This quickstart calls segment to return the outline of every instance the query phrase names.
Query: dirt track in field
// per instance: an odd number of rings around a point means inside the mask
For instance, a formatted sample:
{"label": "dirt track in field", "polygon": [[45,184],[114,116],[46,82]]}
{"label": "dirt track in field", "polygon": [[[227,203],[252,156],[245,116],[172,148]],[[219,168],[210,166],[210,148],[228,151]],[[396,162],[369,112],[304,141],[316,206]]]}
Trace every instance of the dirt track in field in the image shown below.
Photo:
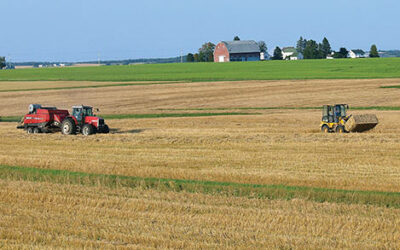
{"label": "dirt track in field", "polygon": [[[378,80],[309,80],[287,81],[260,81],[226,82],[183,83],[160,85],[130,86],[61,90],[32,91],[22,92],[8,92],[0,93],[0,116],[22,115],[26,113],[27,108],[30,103],[35,103],[69,109],[72,105],[81,104],[91,105],[100,108],[102,112],[107,114],[128,113],[155,113],[159,109],[211,108],[256,107],[295,107],[318,106],[329,103],[347,103],[353,106],[400,106],[400,89],[383,89],[378,87],[389,85],[400,85],[400,79],[380,79]],[[33,85],[50,87],[59,84],[64,85],[80,83],[59,83],[39,82],[24,82],[16,84],[20,88],[26,88]],[[0,82],[0,89],[13,89],[13,82]],[[82,82],[82,85],[87,85],[87,82]]]}

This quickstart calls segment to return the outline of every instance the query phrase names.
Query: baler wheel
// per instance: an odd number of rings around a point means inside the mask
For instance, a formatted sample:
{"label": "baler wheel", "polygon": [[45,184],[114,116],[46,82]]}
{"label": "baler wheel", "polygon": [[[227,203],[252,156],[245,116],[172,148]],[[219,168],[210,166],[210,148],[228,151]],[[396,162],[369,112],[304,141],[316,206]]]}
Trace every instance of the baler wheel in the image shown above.
{"label": "baler wheel", "polygon": [[40,133],[41,131],[38,127],[34,127],[36,128],[33,128],[33,133],[36,134]]}
{"label": "baler wheel", "polygon": [[89,124],[85,124],[82,129],[82,133],[83,135],[88,136],[94,134],[94,128],[93,126]]}
{"label": "baler wheel", "polygon": [[68,118],[65,118],[61,125],[61,130],[63,134],[67,135],[71,135],[76,133],[76,127],[75,123],[72,119]]}
{"label": "baler wheel", "polygon": [[28,127],[27,130],[28,135],[29,134],[33,134],[33,128],[32,127]]}

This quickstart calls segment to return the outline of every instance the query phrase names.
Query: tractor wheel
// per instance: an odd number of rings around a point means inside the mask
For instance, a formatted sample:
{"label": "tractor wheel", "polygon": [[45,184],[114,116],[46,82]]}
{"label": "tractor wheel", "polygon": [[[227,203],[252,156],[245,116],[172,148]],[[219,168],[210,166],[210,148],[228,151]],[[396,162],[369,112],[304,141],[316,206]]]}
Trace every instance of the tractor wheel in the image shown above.
{"label": "tractor wheel", "polygon": [[33,128],[33,132],[34,134],[38,134],[42,132],[41,131],[38,127],[34,127],[36,128]]}
{"label": "tractor wheel", "polygon": [[109,133],[109,129],[108,125],[104,125],[104,129],[103,129],[102,133],[108,134]]}
{"label": "tractor wheel", "polygon": [[66,120],[65,118],[61,125],[61,130],[63,134],[67,135],[71,135],[76,133],[76,127],[75,123],[72,119],[68,118]]}
{"label": "tractor wheel", "polygon": [[344,127],[340,125],[336,127],[336,133],[346,133],[346,131]]}
{"label": "tractor wheel", "polygon": [[321,128],[321,131],[325,133],[329,133],[330,131],[329,127],[327,125],[323,125]]}
{"label": "tractor wheel", "polygon": [[29,134],[33,134],[34,132],[33,128],[32,127],[28,127],[27,130],[28,135]]}
{"label": "tractor wheel", "polygon": [[93,126],[89,124],[85,124],[82,129],[82,133],[83,135],[88,136],[94,134],[94,128]]}

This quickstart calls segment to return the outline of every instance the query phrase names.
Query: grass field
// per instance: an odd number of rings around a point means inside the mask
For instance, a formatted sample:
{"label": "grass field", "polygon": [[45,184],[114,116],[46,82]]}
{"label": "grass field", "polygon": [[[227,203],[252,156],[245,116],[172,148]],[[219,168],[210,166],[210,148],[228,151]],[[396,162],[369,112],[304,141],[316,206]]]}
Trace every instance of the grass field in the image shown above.
{"label": "grass field", "polygon": [[30,81],[34,80],[51,81],[178,81],[214,81],[247,80],[267,80],[290,79],[344,79],[349,78],[353,79],[368,78],[400,78],[400,58],[379,58],[377,59],[369,58],[356,60],[347,59],[329,60],[280,61],[250,62],[222,64],[212,63],[180,64],[165,64],[143,65],[88,67],[64,68],[54,68],[28,69],[8,71],[0,71],[0,81],[20,81],[25,80]]}
{"label": "grass field", "polygon": [[[60,82],[38,81],[0,82],[0,153],[0,248],[7,248],[137,248],[249,248],[253,249],[272,248],[288,249],[295,248],[394,248],[398,247],[400,215],[400,126],[400,102],[398,89],[381,87],[400,85],[399,78],[387,79],[273,80],[172,83],[144,82],[137,85],[124,85],[119,82],[81,82]],[[81,103],[99,107],[111,129],[110,135],[81,136],[64,136],[59,133],[31,135],[15,129],[16,123],[11,121],[26,113],[28,104],[34,103],[65,108]],[[324,134],[320,132],[321,104],[348,103],[352,108],[351,113],[376,113],[380,122],[374,130],[360,134]],[[367,65],[371,60],[353,60]],[[234,67],[241,64],[228,64],[221,67]],[[176,71],[186,66],[176,65]],[[132,66],[117,68],[124,71]],[[269,62],[255,64],[256,68]]]}

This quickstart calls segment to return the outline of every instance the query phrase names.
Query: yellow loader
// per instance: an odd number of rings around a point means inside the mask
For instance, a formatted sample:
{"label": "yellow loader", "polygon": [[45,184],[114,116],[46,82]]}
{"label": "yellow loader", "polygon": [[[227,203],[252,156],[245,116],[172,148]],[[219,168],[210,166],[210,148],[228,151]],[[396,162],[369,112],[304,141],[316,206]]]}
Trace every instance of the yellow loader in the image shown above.
{"label": "yellow loader", "polygon": [[373,114],[347,115],[347,110],[349,109],[349,105],[345,104],[336,104],[334,105],[324,105],[323,108],[322,120],[320,126],[322,132],[329,133],[334,132],[338,133],[359,132],[364,132],[372,129],[376,127],[378,123],[378,118]]}

